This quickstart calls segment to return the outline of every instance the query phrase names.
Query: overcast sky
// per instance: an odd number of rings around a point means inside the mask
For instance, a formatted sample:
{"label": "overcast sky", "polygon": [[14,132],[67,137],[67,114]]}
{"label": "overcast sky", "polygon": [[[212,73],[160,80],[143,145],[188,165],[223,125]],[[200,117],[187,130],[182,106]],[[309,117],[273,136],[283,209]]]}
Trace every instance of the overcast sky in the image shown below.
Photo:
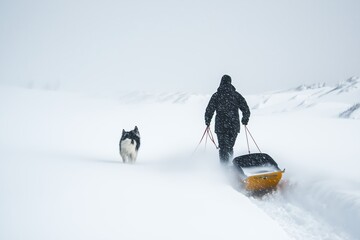
{"label": "overcast sky", "polygon": [[97,0],[0,0],[0,84],[34,84],[57,83],[64,89],[104,90],[109,89],[120,91],[181,91],[207,93],[215,91],[223,74],[229,74],[233,79],[233,83],[240,92],[247,94],[294,87],[303,83],[307,84],[321,82],[332,84],[360,74],[360,0],[250,0],[246,1],[236,0],[177,0]]}

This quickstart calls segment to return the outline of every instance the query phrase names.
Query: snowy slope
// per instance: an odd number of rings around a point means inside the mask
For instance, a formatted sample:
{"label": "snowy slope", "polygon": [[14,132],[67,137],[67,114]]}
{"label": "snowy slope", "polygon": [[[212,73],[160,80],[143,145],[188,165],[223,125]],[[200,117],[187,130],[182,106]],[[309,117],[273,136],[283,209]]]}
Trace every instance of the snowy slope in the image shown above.
{"label": "snowy slope", "polygon": [[[125,105],[106,99],[95,99],[58,92],[1,88],[1,127],[0,150],[1,154],[0,179],[1,198],[0,211],[0,239],[221,239],[238,239],[239,234],[249,239],[264,238],[270,233],[280,239],[289,239],[278,224],[257,207],[246,197],[235,191],[219,169],[216,158],[190,158],[198,133],[188,135],[182,129],[182,124],[190,126],[196,117],[187,120],[180,117],[197,113],[185,105],[163,104],[147,104]],[[139,127],[142,136],[142,146],[137,165],[122,165],[118,152],[118,143],[122,128],[131,129],[136,123]],[[264,226],[264,232],[258,233],[255,228],[259,225]],[[201,121],[192,128],[202,127]]]}
{"label": "snowy slope", "polygon": [[[360,95],[360,77],[353,77],[339,83],[335,86],[327,86],[324,84],[316,84],[308,86],[304,85],[286,91],[274,92],[260,96],[251,96],[252,105],[253,109],[257,109],[267,113],[272,112],[284,112],[309,108],[313,108],[319,111],[320,116],[328,115],[333,116],[340,116],[347,118],[352,118],[359,119],[359,112],[358,107],[352,107],[358,105],[360,101],[359,97]],[[343,113],[347,111],[347,115]]]}
{"label": "snowy slope", "polygon": [[[321,84],[299,87],[285,91],[275,92],[258,96],[248,96],[249,103],[253,108],[253,120],[250,126],[254,131],[264,147],[263,151],[270,153],[286,170],[287,185],[281,193],[270,197],[269,201],[263,201],[259,203],[272,216],[284,215],[278,220],[287,231],[299,236],[298,239],[310,239],[308,234],[303,235],[305,231],[298,232],[300,222],[301,227],[308,229],[312,236],[318,235],[318,239],[358,239],[360,232],[358,225],[360,218],[360,178],[358,172],[359,160],[360,125],[357,104],[360,100],[360,80],[356,76],[333,86],[328,86]],[[340,234],[339,238],[327,234],[330,230],[324,225],[320,226],[311,220],[305,227],[302,223],[308,221],[300,218],[298,213],[299,209],[313,217],[321,219],[328,224]],[[289,222],[295,221],[294,228]],[[293,217],[289,212],[295,212]]]}
{"label": "snowy slope", "polygon": [[[270,154],[286,172],[279,191],[261,198],[248,197],[241,193],[231,171],[219,168],[216,150],[209,143],[205,151],[203,146],[193,155],[194,150],[204,129],[203,116],[209,96],[205,96],[183,93],[154,95],[146,93],[119,94],[116,98],[103,98],[64,92],[0,87],[0,239],[221,239],[262,239],[270,237],[280,239],[357,239],[360,234],[357,224],[360,220],[360,178],[358,174],[359,138],[360,123],[356,109],[345,116],[341,115],[359,102],[359,78],[352,78],[334,87],[322,85],[299,88],[253,96],[245,96],[253,110],[249,128],[260,145],[261,150]],[[118,152],[118,143],[122,129],[132,129],[136,124],[139,128],[143,140],[138,160],[135,165],[122,165]],[[235,155],[247,153],[243,131],[238,138]]]}

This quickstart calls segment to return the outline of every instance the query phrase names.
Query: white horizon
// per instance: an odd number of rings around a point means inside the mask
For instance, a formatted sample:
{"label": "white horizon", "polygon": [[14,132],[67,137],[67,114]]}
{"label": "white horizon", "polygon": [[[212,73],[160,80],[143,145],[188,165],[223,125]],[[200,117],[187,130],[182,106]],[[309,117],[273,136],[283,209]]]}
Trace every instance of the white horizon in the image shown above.
{"label": "white horizon", "polygon": [[29,2],[22,0],[9,1],[5,0],[0,3],[0,84],[15,85],[52,85],[59,83],[61,88],[81,90],[154,91],[162,92],[175,91],[210,93],[215,91],[223,74],[228,74],[232,77],[234,86],[242,93],[249,94],[321,82],[332,84],[360,74],[360,2],[354,0],[344,1],[295,1],[289,2],[284,0],[247,2],[243,1],[172,1],[140,2],[128,1],[115,2],[79,1],[61,1],[53,2],[37,0]]}

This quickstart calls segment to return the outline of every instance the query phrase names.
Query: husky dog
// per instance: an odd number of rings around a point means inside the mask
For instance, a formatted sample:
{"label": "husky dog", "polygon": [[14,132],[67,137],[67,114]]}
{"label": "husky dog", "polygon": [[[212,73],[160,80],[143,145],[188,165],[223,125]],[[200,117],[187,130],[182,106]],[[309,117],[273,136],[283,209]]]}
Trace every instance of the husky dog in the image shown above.
{"label": "husky dog", "polygon": [[119,151],[121,156],[124,163],[129,162],[131,163],[135,163],[140,145],[140,134],[138,129],[136,125],[134,129],[128,132],[123,129],[122,136],[119,143]]}

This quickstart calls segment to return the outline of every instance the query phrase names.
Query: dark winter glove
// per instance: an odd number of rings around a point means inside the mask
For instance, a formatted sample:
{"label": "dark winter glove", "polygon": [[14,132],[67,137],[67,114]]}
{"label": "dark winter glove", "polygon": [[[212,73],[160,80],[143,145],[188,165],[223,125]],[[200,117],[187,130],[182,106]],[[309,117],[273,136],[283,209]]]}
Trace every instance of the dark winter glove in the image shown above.
{"label": "dark winter glove", "polygon": [[208,126],[210,125],[211,119],[209,119],[205,117],[205,125]]}
{"label": "dark winter glove", "polygon": [[246,118],[243,117],[241,121],[243,125],[247,125],[249,120],[250,119]]}

